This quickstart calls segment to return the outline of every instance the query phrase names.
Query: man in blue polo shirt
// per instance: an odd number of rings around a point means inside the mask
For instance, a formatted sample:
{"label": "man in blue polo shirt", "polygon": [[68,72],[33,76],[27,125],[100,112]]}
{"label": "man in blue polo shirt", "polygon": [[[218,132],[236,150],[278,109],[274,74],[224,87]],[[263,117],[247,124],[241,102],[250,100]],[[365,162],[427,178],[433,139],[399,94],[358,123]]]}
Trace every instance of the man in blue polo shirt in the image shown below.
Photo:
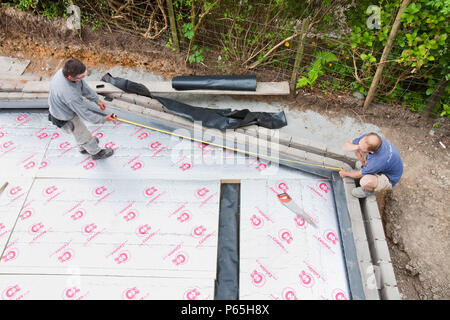
{"label": "man in blue polo shirt", "polygon": [[361,187],[353,188],[352,195],[358,198],[364,198],[370,195],[383,190],[389,190],[397,184],[401,177],[403,172],[403,164],[398,150],[388,141],[375,133],[369,133],[362,136],[351,141],[346,142],[343,149],[349,152],[354,152],[356,156],[362,165],[362,169],[355,171],[351,171],[341,170],[339,173],[341,177],[350,177],[356,179],[360,179],[360,183]]}

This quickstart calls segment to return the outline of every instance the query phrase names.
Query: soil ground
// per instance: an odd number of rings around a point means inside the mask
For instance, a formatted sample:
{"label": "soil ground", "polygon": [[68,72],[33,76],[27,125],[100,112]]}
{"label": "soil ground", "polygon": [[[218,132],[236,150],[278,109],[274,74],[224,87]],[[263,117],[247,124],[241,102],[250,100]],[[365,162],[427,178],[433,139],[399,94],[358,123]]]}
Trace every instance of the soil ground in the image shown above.
{"label": "soil ground", "polygon": [[[352,117],[364,123],[372,123],[380,128],[383,135],[399,149],[404,162],[404,174],[397,186],[391,191],[377,197],[398,285],[402,298],[407,300],[422,299],[450,299],[450,237],[449,186],[449,173],[450,124],[448,119],[424,119],[421,115],[410,112],[406,107],[373,104],[364,115],[361,110],[362,101],[350,96],[326,95],[300,92],[296,98],[263,97],[255,98],[269,103],[274,102],[282,103],[301,111],[312,110],[333,121],[344,116]],[[70,57],[76,57],[92,68],[107,68],[115,66],[129,67],[148,71],[168,79],[175,75],[206,74],[211,71],[204,67],[194,68],[185,65],[185,57],[166,48],[164,44],[118,32],[82,30],[81,36],[67,29],[65,21],[60,19],[50,20],[9,8],[2,7],[0,11],[0,56],[5,56],[28,59],[32,62],[24,72],[49,77]],[[269,80],[265,74],[257,75],[259,80]]]}

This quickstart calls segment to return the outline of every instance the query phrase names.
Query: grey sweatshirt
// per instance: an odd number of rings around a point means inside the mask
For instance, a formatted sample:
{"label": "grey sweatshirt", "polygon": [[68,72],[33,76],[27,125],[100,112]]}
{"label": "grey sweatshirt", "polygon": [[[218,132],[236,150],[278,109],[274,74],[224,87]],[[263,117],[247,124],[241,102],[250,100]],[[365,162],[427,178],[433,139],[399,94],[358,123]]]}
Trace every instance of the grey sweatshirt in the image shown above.
{"label": "grey sweatshirt", "polygon": [[[57,119],[65,121],[72,120],[76,115],[85,120],[92,123],[104,123],[106,118],[89,110],[89,106],[93,109],[99,108],[95,103],[99,102],[99,97],[96,92],[89,87],[84,80],[77,82],[72,82],[65,78],[60,68],[52,78],[50,82],[50,89],[48,101],[50,114]],[[83,96],[87,98],[89,101],[84,100]]]}

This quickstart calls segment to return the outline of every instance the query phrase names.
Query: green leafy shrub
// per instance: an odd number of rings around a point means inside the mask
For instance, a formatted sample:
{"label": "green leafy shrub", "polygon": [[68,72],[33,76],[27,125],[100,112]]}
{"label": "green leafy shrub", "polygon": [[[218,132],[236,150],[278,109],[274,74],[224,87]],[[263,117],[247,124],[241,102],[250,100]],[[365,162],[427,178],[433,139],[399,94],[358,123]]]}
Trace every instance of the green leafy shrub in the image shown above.
{"label": "green leafy shrub", "polygon": [[332,53],[328,51],[319,51],[316,55],[314,61],[309,69],[306,77],[304,76],[298,79],[296,86],[296,88],[300,88],[309,85],[311,89],[313,85],[316,81],[318,77],[322,76],[325,72],[324,66],[338,60],[336,56]]}

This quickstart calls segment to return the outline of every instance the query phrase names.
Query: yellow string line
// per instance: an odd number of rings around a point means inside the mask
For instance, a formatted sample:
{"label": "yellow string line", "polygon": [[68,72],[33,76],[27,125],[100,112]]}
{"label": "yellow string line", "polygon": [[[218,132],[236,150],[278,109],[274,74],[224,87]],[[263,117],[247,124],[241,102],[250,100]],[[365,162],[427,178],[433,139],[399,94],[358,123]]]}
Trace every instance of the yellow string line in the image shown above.
{"label": "yellow string line", "polygon": [[288,159],[259,154],[257,153],[235,148],[230,147],[205,141],[187,136],[152,127],[130,121],[124,119],[118,118],[115,114],[113,118],[119,121],[137,126],[142,127],[155,131],[175,136],[185,139],[187,139],[205,144],[238,152],[246,154],[255,156],[259,158],[264,158],[264,157],[278,161],[283,161],[305,165],[319,167],[339,171],[343,168],[314,164],[308,163],[295,160]]}

